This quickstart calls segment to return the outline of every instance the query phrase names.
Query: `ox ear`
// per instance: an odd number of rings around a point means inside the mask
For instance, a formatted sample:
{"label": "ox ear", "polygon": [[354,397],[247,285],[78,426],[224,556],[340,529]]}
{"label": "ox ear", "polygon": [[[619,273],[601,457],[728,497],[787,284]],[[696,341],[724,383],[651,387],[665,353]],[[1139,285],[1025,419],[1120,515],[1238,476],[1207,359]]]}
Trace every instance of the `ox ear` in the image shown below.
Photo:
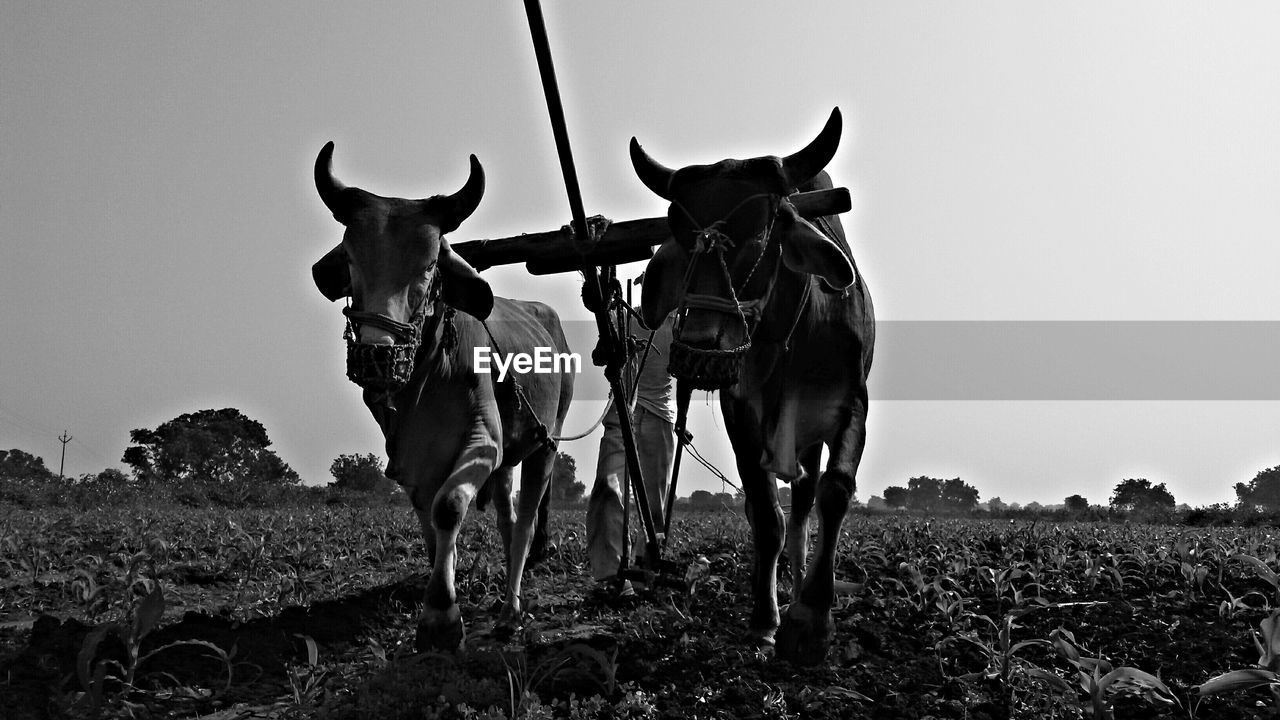
{"label": "ox ear", "polygon": [[673,239],[668,239],[659,248],[647,264],[642,285],[641,310],[646,327],[653,329],[658,328],[666,317],[678,306],[684,291],[683,283],[690,260],[688,252]]}
{"label": "ox ear", "polygon": [[782,232],[782,259],[785,266],[794,271],[818,276],[834,289],[844,289],[853,283],[856,278],[856,272],[850,259],[840,247],[812,224],[800,216],[791,203],[784,202],[780,205],[776,228]]}
{"label": "ox ear", "polygon": [[330,301],[336,301],[351,294],[351,281],[347,254],[340,244],[327,253],[312,266],[312,278],[321,293]]}
{"label": "ox ear", "polygon": [[442,237],[438,261],[438,265],[441,271],[442,297],[446,303],[481,320],[487,319],[494,305],[494,296],[490,286],[469,263],[452,251],[447,241]]}

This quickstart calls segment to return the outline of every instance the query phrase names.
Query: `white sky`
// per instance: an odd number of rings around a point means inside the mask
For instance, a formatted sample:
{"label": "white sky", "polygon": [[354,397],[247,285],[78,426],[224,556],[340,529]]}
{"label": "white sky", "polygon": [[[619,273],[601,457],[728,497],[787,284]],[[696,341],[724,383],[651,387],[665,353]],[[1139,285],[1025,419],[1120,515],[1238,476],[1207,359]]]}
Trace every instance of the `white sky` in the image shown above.
{"label": "white sky", "polygon": [[[465,178],[468,152],[484,162],[489,188],[479,211],[451,237],[455,241],[556,228],[570,220],[522,8],[518,3],[94,2],[8,3],[0,11],[0,333],[0,448],[22,447],[57,470],[60,431],[70,430],[66,472],[78,474],[118,465],[130,432],[198,409],[235,406],[266,425],[278,451],[309,483],[329,482],[328,465],[340,453],[382,451],[378,431],[343,373],[342,317],[310,283],[309,267],[341,234],[313,191],[310,168],[323,141],[336,141],[335,169],[345,181],[384,195],[422,196],[455,190]],[[713,2],[547,2],[546,13],[588,212],[620,219],[660,215],[666,208],[633,177],[625,148],[632,134],[668,166],[795,151],[815,134],[834,105],[844,112],[847,130],[830,172],[856,199],[845,223],[882,320],[1280,320],[1280,5],[1272,2],[1011,2],[775,3]],[[1076,491],[1099,503],[1123,477],[1149,477],[1192,505],[1233,500],[1231,485],[1280,462],[1280,402],[882,402],[875,404],[858,493],[862,499],[916,475],[960,476],[988,498],[1053,503]],[[498,293],[544,299],[571,319],[584,319],[573,277],[530,278],[520,266],[485,271]],[[733,465],[707,404],[695,399],[694,432],[704,452],[726,470]],[[594,438],[565,445],[589,484],[596,457]],[[570,432],[594,421],[600,403],[584,401],[569,417]],[[688,463],[681,492],[720,487]],[[893,364],[893,347],[880,347],[876,363]]]}

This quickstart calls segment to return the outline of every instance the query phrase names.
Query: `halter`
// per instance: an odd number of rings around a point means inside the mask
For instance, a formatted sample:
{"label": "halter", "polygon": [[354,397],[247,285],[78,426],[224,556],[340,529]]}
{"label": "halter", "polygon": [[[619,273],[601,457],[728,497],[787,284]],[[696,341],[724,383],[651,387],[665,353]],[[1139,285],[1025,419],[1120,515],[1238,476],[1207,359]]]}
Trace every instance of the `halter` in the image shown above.
{"label": "halter", "polygon": [[[737,383],[755,332],[773,292],[781,263],[781,243],[771,244],[773,230],[782,200],[777,194],[759,193],[747,197],[722,218],[696,231],[692,258],[686,270],[682,298],[677,314],[668,367],[669,373],[697,389],[712,390],[727,388]],[[770,199],[770,219],[764,229],[752,239],[762,238],[764,246],[747,275],[736,289],[725,259],[725,250],[734,246],[733,242],[721,229],[736,212],[749,202],[762,197]],[[739,345],[728,350],[696,348],[682,341],[683,322],[688,309],[701,309],[736,315],[742,324],[744,341]],[[715,254],[729,290],[729,297],[688,292],[693,272],[700,257]],[[743,301],[738,296],[754,276],[771,245],[776,245],[774,268],[764,294],[755,299]],[[697,220],[680,203],[673,203],[697,226]]]}
{"label": "halter", "polygon": [[[384,314],[353,309],[348,305],[342,311],[347,320],[343,336],[347,346],[347,377],[353,382],[368,390],[380,391],[385,399],[408,383],[414,368],[415,358],[422,342],[423,328],[426,318],[433,316],[440,296],[440,286],[437,268],[434,262],[429,269],[431,287],[428,293],[414,310],[408,323],[397,321]],[[361,325],[367,325],[389,332],[395,341],[389,344],[358,343],[358,330]],[[451,319],[446,311],[445,323]]]}

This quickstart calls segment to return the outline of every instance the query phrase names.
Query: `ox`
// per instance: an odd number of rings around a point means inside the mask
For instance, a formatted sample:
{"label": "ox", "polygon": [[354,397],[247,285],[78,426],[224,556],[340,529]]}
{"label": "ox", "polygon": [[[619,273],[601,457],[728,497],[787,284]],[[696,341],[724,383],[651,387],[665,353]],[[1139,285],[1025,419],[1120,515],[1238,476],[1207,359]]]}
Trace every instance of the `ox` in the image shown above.
{"label": "ox", "polygon": [[[363,398],[385,435],[389,474],[405,488],[419,519],[433,566],[417,631],[418,648],[460,649],[466,635],[453,584],[457,535],[472,497],[492,497],[507,555],[507,593],[500,621],[510,623],[521,617],[520,580],[534,540],[535,522],[550,484],[555,442],[572,397],[572,376],[567,370],[540,374],[512,371],[501,382],[495,373],[477,373],[474,348],[510,355],[546,349],[567,353],[567,343],[556,312],[543,304],[495,298],[488,283],[443,238],[476,209],[484,190],[483,169],[473,154],[469,179],[456,194],[417,200],[381,197],[341,183],[331,173],[333,143],[327,143],[315,161],[315,183],[322,201],[346,229],[341,244],[313,266],[313,277],[320,291],[331,300],[347,297],[348,377],[364,388]],[[518,509],[512,507],[512,470],[522,462]]]}
{"label": "ox", "polygon": [[[720,402],[746,499],[746,513],[753,531],[755,556],[750,634],[760,643],[776,644],[778,656],[803,664],[822,663],[832,639],[833,565],[839,531],[855,489],[855,476],[864,448],[868,398],[867,383],[874,343],[874,320],[870,294],[854,263],[838,216],[805,221],[786,198],[792,193],[833,187],[824,169],[836,152],[842,121],[836,108],[819,136],[803,149],[785,158],[771,156],[670,169],[654,161],[633,137],[629,151],[635,171],[647,188],[670,202],[668,220],[672,237],[662,244],[648,264],[642,298],[643,319],[654,327],[672,310],[679,312],[668,371],[696,389],[720,389]],[[785,537],[793,575],[792,600],[780,625],[775,572]],[[775,477],[794,478],[790,523],[785,525],[776,490]],[[805,566],[809,514],[816,498],[819,532],[811,563]],[[829,449],[829,461],[819,477],[822,445]]]}

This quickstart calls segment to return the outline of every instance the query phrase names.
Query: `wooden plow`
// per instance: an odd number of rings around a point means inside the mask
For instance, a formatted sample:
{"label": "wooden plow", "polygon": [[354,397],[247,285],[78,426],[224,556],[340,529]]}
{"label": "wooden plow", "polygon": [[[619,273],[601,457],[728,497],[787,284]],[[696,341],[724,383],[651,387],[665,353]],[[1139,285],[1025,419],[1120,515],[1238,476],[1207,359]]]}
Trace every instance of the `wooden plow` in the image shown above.
{"label": "wooden plow", "polygon": [[[453,244],[451,248],[478,269],[523,262],[530,274],[541,275],[581,271],[584,277],[584,303],[594,316],[600,340],[592,361],[603,368],[623,439],[626,465],[623,482],[624,524],[629,514],[630,496],[634,493],[645,538],[643,566],[630,568],[629,536],[625,529],[619,578],[655,582],[659,570],[667,570],[660,556],[670,524],[680,459],[688,439],[685,427],[690,389],[682,386],[678,389],[677,448],[662,531],[656,528],[647,510],[649,505],[636,445],[629,405],[630,388],[625,387],[624,370],[628,364],[629,291],[625,300],[616,278],[616,265],[650,259],[654,247],[670,237],[666,217],[622,221],[608,224],[602,232],[594,233],[583,205],[544,20],[539,0],[524,0],[525,7],[572,218],[571,225],[561,229],[503,238],[474,240]],[[847,212],[852,206],[847,188],[793,194],[790,199],[802,217],[810,218]]]}

